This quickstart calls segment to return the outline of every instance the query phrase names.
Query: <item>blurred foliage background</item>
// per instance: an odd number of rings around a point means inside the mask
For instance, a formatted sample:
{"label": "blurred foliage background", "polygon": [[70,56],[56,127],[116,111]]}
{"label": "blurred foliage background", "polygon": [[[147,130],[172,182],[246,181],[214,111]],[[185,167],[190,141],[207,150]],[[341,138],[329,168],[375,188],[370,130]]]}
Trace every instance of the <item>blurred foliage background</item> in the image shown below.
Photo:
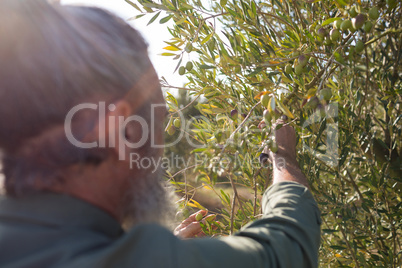
{"label": "blurred foliage background", "polygon": [[[149,23],[174,23],[169,29],[172,38],[166,41],[164,56],[172,58],[172,69],[187,77],[189,82],[176,95],[168,94],[166,98],[171,116],[166,128],[170,139],[183,131],[200,146],[194,147],[181,142],[177,146],[167,148],[167,155],[172,152],[205,159],[183,169],[169,170],[168,177],[180,196],[181,217],[186,217],[189,207],[201,208],[206,205],[196,197],[197,190],[207,192],[221,202],[214,211],[219,221],[212,220],[203,227],[211,235],[228,235],[261,215],[259,200],[270,181],[270,169],[260,165],[258,157],[264,147],[275,148],[275,142],[272,138],[272,122],[281,115],[287,115],[298,136],[298,160],[309,181],[322,213],[322,240],[320,252],[320,267],[401,267],[402,180],[401,157],[401,105],[402,3],[396,0],[355,1],[351,0],[265,0],[229,0],[211,1],[189,0],[134,1],[127,0],[139,14],[135,18],[149,20]],[[161,78],[162,85],[168,89],[174,87]],[[266,126],[259,124],[262,118]]]}

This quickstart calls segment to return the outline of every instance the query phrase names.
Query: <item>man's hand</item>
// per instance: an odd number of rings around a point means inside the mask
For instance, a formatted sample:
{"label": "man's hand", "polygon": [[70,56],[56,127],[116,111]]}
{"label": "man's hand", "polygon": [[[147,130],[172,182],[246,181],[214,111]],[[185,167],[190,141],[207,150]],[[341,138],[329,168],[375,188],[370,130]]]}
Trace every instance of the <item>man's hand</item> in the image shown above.
{"label": "man's hand", "polygon": [[[308,182],[306,178],[299,167],[296,157],[296,136],[295,131],[293,127],[289,125],[285,125],[278,129],[274,131],[275,138],[278,148],[278,152],[274,153],[270,151],[268,153],[271,161],[273,165],[273,184],[283,181],[294,181],[309,187]],[[284,120],[277,120],[273,127],[274,129],[279,124],[285,124]]]}
{"label": "man's hand", "polygon": [[[201,210],[191,215],[185,220],[177,227],[175,228],[174,233],[177,236],[181,238],[189,238],[205,236],[203,232],[200,224],[200,220],[206,216],[208,212],[207,210]],[[197,218],[201,218],[199,219],[197,221]],[[201,215],[202,216],[197,216],[197,215]]]}
{"label": "man's hand", "polygon": [[[211,222],[212,221],[216,218],[216,214],[211,214],[207,215],[209,211],[205,210],[201,210],[191,215],[185,220],[174,230],[174,234],[182,238],[188,238],[201,237],[206,236],[201,227],[200,221],[204,224],[207,222]],[[211,226],[212,230],[216,230],[217,226],[213,225]],[[219,223],[218,221],[215,223]]]}
{"label": "man's hand", "polygon": [[[277,144],[278,148],[278,150],[275,154],[271,152],[269,152],[269,156],[271,161],[272,161],[277,157],[281,157],[286,159],[289,161],[296,161],[296,136],[295,131],[293,127],[289,125],[284,125],[279,129],[274,131],[275,135],[275,140]],[[285,124],[285,121],[284,121],[280,119],[276,121],[276,122],[273,126],[273,130],[279,124]]]}

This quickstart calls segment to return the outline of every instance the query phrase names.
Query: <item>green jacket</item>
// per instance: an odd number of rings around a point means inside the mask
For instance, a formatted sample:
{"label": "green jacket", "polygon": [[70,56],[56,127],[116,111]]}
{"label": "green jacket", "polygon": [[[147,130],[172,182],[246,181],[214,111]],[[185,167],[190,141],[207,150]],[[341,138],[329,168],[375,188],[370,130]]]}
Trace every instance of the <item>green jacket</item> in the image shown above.
{"label": "green jacket", "polygon": [[170,267],[187,267],[191,268],[206,267],[298,267],[317,267],[320,236],[320,216],[318,208],[310,192],[302,185],[290,182],[283,182],[271,186],[265,193],[262,201],[264,216],[248,225],[235,235],[221,238],[207,238],[180,240],[169,231],[157,225],[147,224],[137,226],[125,233],[117,221],[101,210],[85,202],[66,195],[47,193],[19,199],[5,197],[0,200],[0,268],[40,267],[64,267],[68,268],[93,267],[99,268],[106,267],[126,268],[155,267],[159,268]]}

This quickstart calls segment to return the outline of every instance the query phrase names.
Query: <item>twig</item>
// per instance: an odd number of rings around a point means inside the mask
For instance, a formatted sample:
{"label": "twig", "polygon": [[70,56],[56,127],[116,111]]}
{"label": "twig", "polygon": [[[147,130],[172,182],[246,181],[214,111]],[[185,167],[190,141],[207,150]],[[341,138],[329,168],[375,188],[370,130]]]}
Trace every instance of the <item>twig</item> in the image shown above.
{"label": "twig", "polygon": [[186,172],[183,172],[184,176],[184,185],[185,189],[183,190],[185,190],[186,202],[187,204],[188,200],[188,186]]}
{"label": "twig", "polygon": [[246,216],[245,212],[242,206],[243,203],[242,202],[238,194],[236,186],[233,179],[231,175],[229,173],[229,177],[232,188],[234,193],[234,197],[236,197],[239,203],[239,207],[246,218]]}
{"label": "twig", "polygon": [[253,178],[254,182],[254,201],[253,214],[254,218],[256,216],[257,204],[257,185],[256,181],[257,177],[262,169],[262,168],[263,167],[259,168]]}
{"label": "twig", "polygon": [[201,95],[202,94],[200,94],[184,107],[170,114],[171,115],[173,115],[180,112],[184,110],[193,104]]}
{"label": "twig", "polygon": [[305,22],[304,24],[303,18],[297,5],[297,2],[294,0],[292,0],[292,2],[294,6],[294,8],[296,12],[298,18],[304,30],[305,28],[306,30]]}
{"label": "twig", "polygon": [[390,220],[393,242],[393,259],[395,263],[393,263],[393,267],[397,267],[397,255],[396,251],[397,251],[396,239],[397,235],[395,227],[394,220],[392,216],[392,212],[390,210],[390,206],[389,202],[387,198],[387,195],[384,195],[384,198],[386,205],[388,215],[390,215],[391,221]]}
{"label": "twig", "polygon": [[[230,234],[233,234],[233,230],[234,228],[233,224],[234,220],[234,212],[236,196],[237,192],[234,191],[231,205],[230,223]],[[230,174],[229,173],[229,178],[231,182],[233,188],[233,181]]]}
{"label": "twig", "polygon": [[[360,118],[361,112],[364,105],[366,98],[367,93],[368,94],[369,76],[369,63],[367,47],[366,45],[364,48],[365,49],[366,65],[366,77],[365,90],[365,94],[363,95],[363,99],[361,104],[359,106],[358,115],[357,113],[357,118]],[[366,41],[367,36],[366,33],[364,36],[364,37]]]}
{"label": "twig", "polygon": [[[349,178],[349,181],[352,185],[355,190],[358,194],[362,202],[364,202],[364,197],[362,194],[355,181],[349,170],[347,168],[345,169]],[[378,249],[380,249],[381,248],[376,237],[372,235],[371,231],[370,231],[372,238]],[[371,210],[369,210],[369,213],[371,221],[374,223],[376,222],[371,212]],[[340,172],[339,173],[340,175]]]}
{"label": "twig", "polygon": [[[271,23],[267,20],[265,16],[262,16],[263,19],[268,26],[276,35],[277,37],[278,35],[278,34],[276,30],[275,31],[275,27],[272,27],[272,23]],[[261,14],[260,15],[264,13],[262,12],[260,7],[258,5],[258,9],[257,14]],[[267,14],[269,13],[266,13],[263,15]]]}
{"label": "twig", "polygon": [[[242,122],[234,131],[230,136],[228,140],[228,141],[232,141],[234,137],[235,134],[240,130],[251,115],[254,110],[261,102],[260,100],[258,103],[253,106],[245,118]],[[228,144],[228,142],[226,142],[222,149],[221,153],[223,154]]]}
{"label": "twig", "polygon": [[214,18],[220,16],[222,16],[228,14],[228,12],[224,12],[222,13],[221,13],[209,16],[209,17],[202,18],[198,28],[194,35],[193,40],[194,43],[197,39],[200,31],[202,27],[208,19]]}
{"label": "twig", "polygon": [[[329,67],[333,62],[334,55],[336,51],[344,46],[353,34],[351,32],[345,39],[342,44],[342,45],[337,48],[332,55],[328,61],[327,65],[319,72],[317,76],[312,79],[311,82],[306,85],[306,89],[310,89],[310,88],[314,87],[317,82],[325,72],[328,67],[329,69]],[[332,74],[332,69],[331,72]]]}
{"label": "twig", "polygon": [[257,14],[270,16],[274,18],[279,21],[283,22],[284,23],[293,29],[296,30],[293,25],[292,25],[286,21],[279,17],[273,14],[259,11],[257,11]]}
{"label": "twig", "polygon": [[391,33],[397,33],[402,32],[402,28],[400,29],[390,29],[386,31],[380,35],[376,38],[369,41],[365,43],[365,47],[366,46],[370,44],[375,42],[385,36]]}
{"label": "twig", "polygon": [[183,169],[177,172],[173,175],[170,177],[173,178],[183,172],[189,169],[193,168],[197,166],[199,166],[199,164],[195,164],[195,165],[190,166]]}
{"label": "twig", "polygon": [[341,232],[347,246],[356,265],[355,267],[360,267],[359,262],[357,260],[355,253],[352,249],[349,243],[349,241],[346,236],[345,232],[341,225],[339,225]]}
{"label": "twig", "polygon": [[180,89],[189,91],[193,91],[200,92],[198,91],[197,90],[188,88],[182,87],[173,86],[168,84],[161,84],[161,85],[163,88],[167,88]]}

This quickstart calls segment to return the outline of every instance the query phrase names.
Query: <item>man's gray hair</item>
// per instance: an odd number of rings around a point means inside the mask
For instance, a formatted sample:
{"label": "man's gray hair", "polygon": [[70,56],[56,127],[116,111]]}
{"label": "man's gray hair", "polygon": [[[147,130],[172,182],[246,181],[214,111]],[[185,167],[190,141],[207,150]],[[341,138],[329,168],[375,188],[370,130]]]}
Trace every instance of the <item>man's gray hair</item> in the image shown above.
{"label": "man's gray hair", "polygon": [[[63,179],[63,168],[76,164],[98,164],[108,157],[110,150],[105,148],[87,149],[78,148],[70,143],[65,136],[63,125],[66,115],[71,108],[82,102],[102,100],[107,104],[122,98],[131,90],[143,74],[152,66],[147,53],[147,45],[139,33],[122,20],[103,10],[92,7],[52,5],[43,0],[0,0],[0,7],[0,100],[0,148],[2,156],[6,193],[10,195],[22,195],[33,190],[39,177],[42,185],[47,185]],[[83,138],[88,131],[92,130],[98,116],[98,111],[92,111],[75,115],[72,125],[75,137]],[[135,93],[141,98],[142,91]]]}

